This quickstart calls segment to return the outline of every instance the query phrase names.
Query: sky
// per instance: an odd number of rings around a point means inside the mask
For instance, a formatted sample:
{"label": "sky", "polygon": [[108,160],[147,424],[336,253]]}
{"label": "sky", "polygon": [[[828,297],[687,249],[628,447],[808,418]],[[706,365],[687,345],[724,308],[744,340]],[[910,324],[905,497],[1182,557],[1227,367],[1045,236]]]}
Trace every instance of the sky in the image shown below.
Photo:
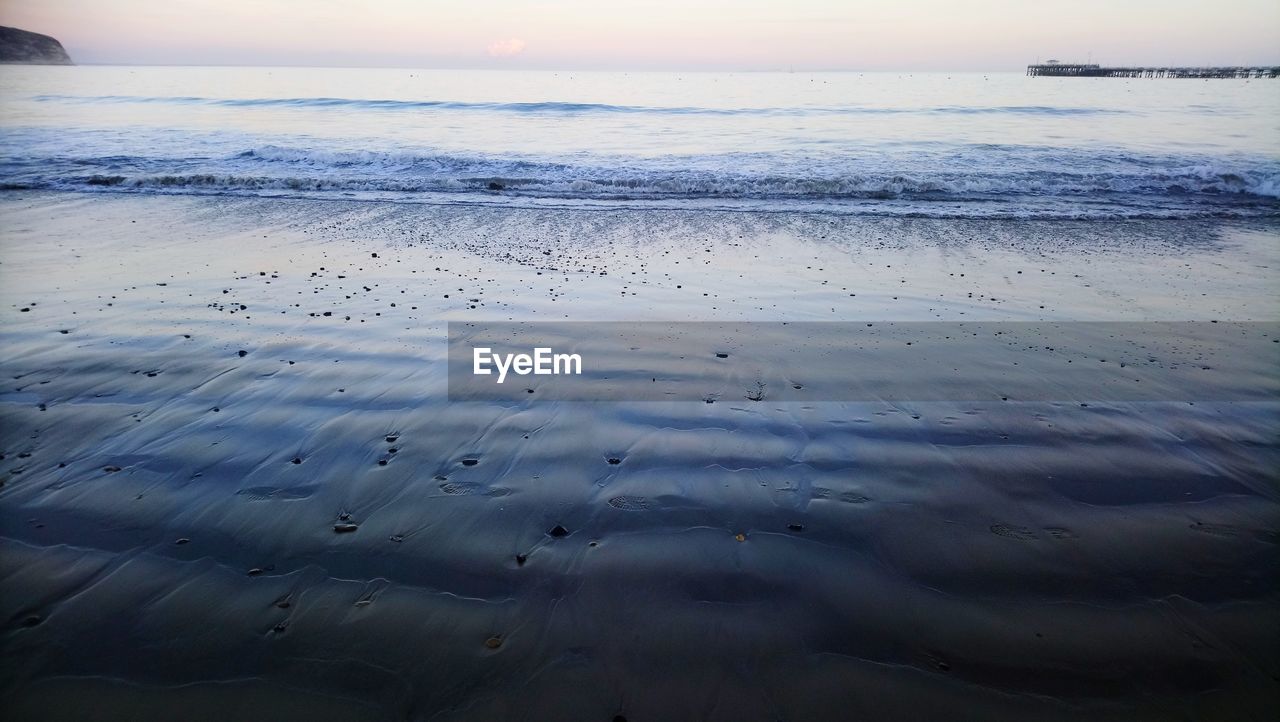
{"label": "sky", "polygon": [[0,24],[52,35],[61,41],[76,62],[111,64],[283,65],[606,70],[871,70],[1016,71],[1037,60],[1092,61],[1107,65],[1280,65],[1280,1],[1267,0],[1077,0],[1062,4],[1031,0],[377,0],[0,0]]}

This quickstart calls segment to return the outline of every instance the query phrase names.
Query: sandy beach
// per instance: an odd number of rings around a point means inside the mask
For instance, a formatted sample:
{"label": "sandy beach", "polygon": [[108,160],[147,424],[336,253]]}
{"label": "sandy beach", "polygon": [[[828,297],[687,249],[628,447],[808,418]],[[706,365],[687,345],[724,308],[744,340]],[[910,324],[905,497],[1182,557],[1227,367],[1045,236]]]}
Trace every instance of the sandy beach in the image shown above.
{"label": "sandy beach", "polygon": [[801,401],[448,401],[446,323],[520,321],[1279,321],[1280,231],[1273,219],[1097,222],[944,220],[803,214],[479,207],[284,199],[7,191],[0,195],[0,373],[0,565],[1,693],[14,719],[153,719],[180,703],[184,719],[715,719],[1267,719],[1280,702],[1278,412],[1274,375],[1249,401]]}

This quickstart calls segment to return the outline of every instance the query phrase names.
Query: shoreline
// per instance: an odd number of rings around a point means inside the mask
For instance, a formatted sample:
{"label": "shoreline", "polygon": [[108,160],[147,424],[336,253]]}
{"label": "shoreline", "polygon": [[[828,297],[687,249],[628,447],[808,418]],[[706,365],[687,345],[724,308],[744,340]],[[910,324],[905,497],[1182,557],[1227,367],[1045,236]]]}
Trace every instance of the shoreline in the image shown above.
{"label": "shoreline", "polygon": [[851,219],[702,212],[605,212],[26,192],[2,194],[0,466],[0,578],[4,578],[1,691],[21,714],[76,720],[97,710],[142,718],[181,702],[197,720],[237,710],[245,717],[655,719],[677,716],[746,719],[936,718],[957,713],[990,719],[1158,719],[1183,715],[1262,720],[1277,702],[1280,521],[1278,403],[841,402],[597,403],[447,401],[445,324],[454,321],[1152,321],[1280,321],[1280,224],[1268,221],[1037,222]]}

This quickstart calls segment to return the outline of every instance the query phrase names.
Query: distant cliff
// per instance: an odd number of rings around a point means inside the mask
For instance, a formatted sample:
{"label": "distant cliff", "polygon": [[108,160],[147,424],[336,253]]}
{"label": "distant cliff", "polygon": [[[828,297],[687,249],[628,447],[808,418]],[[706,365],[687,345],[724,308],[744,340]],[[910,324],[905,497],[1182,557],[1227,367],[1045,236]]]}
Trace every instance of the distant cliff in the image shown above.
{"label": "distant cliff", "polygon": [[72,61],[59,41],[49,36],[9,27],[0,26],[0,63],[17,64],[73,65]]}

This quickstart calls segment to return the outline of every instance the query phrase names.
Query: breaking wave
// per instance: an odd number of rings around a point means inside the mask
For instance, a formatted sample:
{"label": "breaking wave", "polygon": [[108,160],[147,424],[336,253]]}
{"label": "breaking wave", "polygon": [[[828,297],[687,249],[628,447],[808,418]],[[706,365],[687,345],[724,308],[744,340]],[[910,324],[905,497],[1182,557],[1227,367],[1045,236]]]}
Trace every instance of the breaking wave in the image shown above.
{"label": "breaking wave", "polygon": [[859,106],[743,107],[655,106],[548,101],[544,102],[478,102],[434,100],[367,99],[328,97],[291,98],[219,98],[192,96],[141,96],[119,95],[83,96],[47,94],[32,97],[39,102],[176,105],[239,108],[279,108],[408,111],[444,110],[540,114],[583,114],[590,113],[680,115],[886,115],[909,114],[942,115],[1027,115],[1060,116],[1125,114],[1126,110],[1103,108],[1042,106],[991,106],[877,107]]}
{"label": "breaking wave", "polygon": [[1280,216],[1280,163],[1265,160],[1211,161],[1200,158],[1069,153],[1074,165],[1043,149],[983,146],[950,153],[951,164],[918,161],[913,168],[898,169],[864,158],[808,159],[761,154],[648,158],[591,158],[577,162],[409,151],[358,151],[266,144],[218,155],[176,158],[160,156],[24,156],[16,153],[0,158],[0,189],[38,189],[173,194],[277,195],[431,202],[504,202],[541,201],[733,205],[739,208],[811,207],[833,212],[951,217],[1064,217],[1079,218]]}

